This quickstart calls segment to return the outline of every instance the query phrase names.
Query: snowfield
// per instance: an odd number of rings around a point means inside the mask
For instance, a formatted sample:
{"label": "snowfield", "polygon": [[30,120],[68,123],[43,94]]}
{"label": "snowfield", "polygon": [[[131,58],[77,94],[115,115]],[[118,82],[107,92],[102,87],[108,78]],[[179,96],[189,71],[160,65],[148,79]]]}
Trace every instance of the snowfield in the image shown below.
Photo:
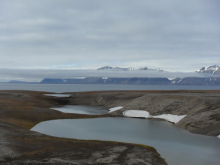
{"label": "snowfield", "polygon": [[[188,115],[182,115],[178,116],[180,115],[164,114],[156,116],[151,116],[149,112],[141,110],[127,110],[123,112],[123,115],[127,117],[131,117],[146,118],[155,118],[164,119],[168,121],[173,123],[177,123],[182,119]],[[123,108],[124,107],[120,106],[118,107],[114,107],[109,109],[109,113],[119,110]],[[218,137],[220,138],[220,134]]]}
{"label": "snowfield", "polygon": [[151,118],[157,118],[164,119],[173,123],[177,123],[187,115],[181,115],[181,116],[169,114],[164,114],[156,116],[151,116],[149,113],[149,112],[141,110],[126,110],[128,111],[124,111],[123,115],[127,117],[136,117]]}
{"label": "snowfield", "polygon": [[124,111],[123,114],[124,116],[129,117],[138,117],[149,118],[150,116],[149,112],[140,110],[126,110],[128,111]]}
{"label": "snowfield", "polygon": [[169,114],[161,114],[163,115],[153,116],[153,118],[157,118],[164,119],[171,122],[176,123],[177,123],[186,116],[188,115],[181,115],[181,116]]}
{"label": "snowfield", "polygon": [[109,113],[115,111],[116,111],[123,108],[124,107],[120,106],[118,107],[114,107],[109,109]]}

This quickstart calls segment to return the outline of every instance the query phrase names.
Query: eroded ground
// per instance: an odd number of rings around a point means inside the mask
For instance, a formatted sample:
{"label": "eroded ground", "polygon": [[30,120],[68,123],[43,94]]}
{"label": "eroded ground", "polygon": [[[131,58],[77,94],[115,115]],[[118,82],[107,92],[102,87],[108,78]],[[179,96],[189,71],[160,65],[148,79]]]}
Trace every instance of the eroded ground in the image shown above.
{"label": "eroded ground", "polygon": [[187,130],[194,133],[212,136],[216,136],[220,135],[220,91],[216,90],[210,91],[195,91],[179,90],[177,91],[117,91],[95,92],[91,92],[73,93],[69,100],[69,104],[90,105],[96,105],[108,107],[110,108],[115,107],[122,106],[123,108],[119,110],[112,113],[111,114],[115,116],[123,116],[123,112],[127,110],[146,110],[153,116],[164,114],[181,115],[187,115],[184,118],[174,125]]}
{"label": "eroded ground", "polygon": [[[0,91],[0,164],[132,164],[150,164],[162,165],[166,163],[153,147],[114,142],[90,141],[86,141],[53,137],[30,131],[33,126],[42,121],[57,119],[68,119],[121,116],[125,110],[146,110],[152,115],[168,114],[179,115],[188,115],[175,125],[191,132],[205,135],[216,136],[220,135],[220,91],[179,91],[113,91],[91,92],[82,92],[70,93],[72,97],[66,98],[58,98],[50,96],[43,96],[44,92],[20,91]],[[63,113],[55,110],[51,110],[50,107],[59,106],[63,105],[92,105],[109,107],[110,108],[119,106],[123,106],[123,108],[110,114],[97,116]]]}
{"label": "eroded ground", "polygon": [[33,126],[42,121],[57,119],[72,119],[81,118],[102,117],[106,117],[111,115],[94,116],[75,114],[68,114],[49,109],[50,107],[59,106],[67,104],[71,104],[71,100],[64,98],[57,98],[45,96],[43,92],[19,91],[0,91],[0,164],[126,164],[130,165],[135,164],[152,164],[163,165],[167,163],[159,155],[154,148],[147,146],[113,142],[91,141],[74,140],[74,139],[57,138],[30,131]]}

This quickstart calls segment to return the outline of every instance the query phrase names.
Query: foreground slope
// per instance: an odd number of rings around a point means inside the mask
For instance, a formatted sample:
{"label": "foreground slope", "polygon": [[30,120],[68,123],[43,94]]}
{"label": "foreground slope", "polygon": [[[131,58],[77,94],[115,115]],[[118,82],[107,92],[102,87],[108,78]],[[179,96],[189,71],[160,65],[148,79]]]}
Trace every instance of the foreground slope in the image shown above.
{"label": "foreground slope", "polygon": [[[76,164],[149,164],[166,165],[166,162],[164,161],[153,147],[114,142],[91,141],[87,141],[52,137],[31,131],[30,130],[34,125],[42,121],[57,119],[63,119],[90,118],[95,116],[82,115],[78,114],[67,114],[50,109],[48,107],[64,105],[69,103],[68,99],[48,97],[43,95],[43,92],[19,91],[0,91],[0,164]],[[97,116],[101,118],[105,116]]]}

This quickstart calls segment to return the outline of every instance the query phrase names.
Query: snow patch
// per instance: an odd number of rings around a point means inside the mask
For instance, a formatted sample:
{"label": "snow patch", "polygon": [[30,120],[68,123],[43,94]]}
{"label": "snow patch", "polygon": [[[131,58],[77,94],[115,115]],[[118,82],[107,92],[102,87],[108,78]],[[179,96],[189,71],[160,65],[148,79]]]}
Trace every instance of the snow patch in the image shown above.
{"label": "snow patch", "polygon": [[187,115],[181,115],[181,116],[169,114],[164,114],[156,116],[151,116],[149,113],[149,112],[141,110],[126,110],[128,111],[124,111],[123,115],[127,117],[136,117],[151,118],[157,118],[164,119],[173,123],[177,123]]}
{"label": "snow patch", "polygon": [[46,96],[60,97],[70,97],[72,95],[68,94],[42,94]]}
{"label": "snow patch", "polygon": [[128,111],[124,111],[123,114],[124,116],[129,117],[138,117],[149,118],[150,116],[149,112],[140,110],[126,110]]}
{"label": "snow patch", "polygon": [[184,79],[181,79],[177,82],[179,83]]}
{"label": "snow patch", "polygon": [[219,136],[216,137],[219,138],[220,138],[220,134]]}
{"label": "snow patch", "polygon": [[187,115],[181,115],[181,116],[169,114],[161,114],[163,115],[153,116],[151,117],[156,118],[164,119],[171,122],[176,123],[177,123]]}
{"label": "snow patch", "polygon": [[123,108],[124,107],[120,106],[118,107],[114,107],[109,109],[109,113],[115,111],[116,111]]}
{"label": "snow patch", "polygon": [[217,70],[218,72],[218,67],[216,65],[216,67],[212,74],[214,74]]}

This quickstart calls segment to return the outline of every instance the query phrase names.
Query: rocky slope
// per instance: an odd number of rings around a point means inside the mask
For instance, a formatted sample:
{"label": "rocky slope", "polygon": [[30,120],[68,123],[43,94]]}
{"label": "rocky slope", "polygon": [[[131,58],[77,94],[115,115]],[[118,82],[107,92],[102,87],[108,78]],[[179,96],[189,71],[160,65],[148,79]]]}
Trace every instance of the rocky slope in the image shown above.
{"label": "rocky slope", "polygon": [[197,92],[189,91],[151,91],[121,92],[113,91],[111,92],[95,92],[73,93],[69,100],[69,104],[90,105],[96,105],[105,106],[110,108],[114,107],[123,106],[123,108],[119,110],[112,113],[112,115],[121,116],[125,110],[145,110],[149,112],[152,116],[164,114],[183,115],[188,115],[174,125],[187,130],[193,133],[208,135],[212,136],[216,136],[220,135],[220,91],[210,91],[210,93],[206,93],[209,91],[195,91]]}
{"label": "rocky slope", "polygon": [[58,106],[68,104],[69,100],[62,98],[56,98],[43,95],[43,92],[19,91],[0,91],[0,165],[7,165],[42,164],[46,164],[50,165],[59,164],[105,164],[126,165],[144,164],[155,165],[167,165],[164,159],[162,159],[155,149],[149,146],[129,144],[116,142],[92,141],[58,138],[45,135],[31,131],[30,130],[34,125],[42,121],[57,119],[69,119],[102,117],[106,116],[93,116],[77,114],[71,114],[63,113],[50,109],[50,107]]}
{"label": "rocky slope", "polygon": [[193,85],[202,86],[219,86],[220,84],[220,77],[202,77],[204,78],[198,77],[187,77],[185,78],[178,78],[171,80],[171,83],[174,85],[184,85],[195,86]]}

